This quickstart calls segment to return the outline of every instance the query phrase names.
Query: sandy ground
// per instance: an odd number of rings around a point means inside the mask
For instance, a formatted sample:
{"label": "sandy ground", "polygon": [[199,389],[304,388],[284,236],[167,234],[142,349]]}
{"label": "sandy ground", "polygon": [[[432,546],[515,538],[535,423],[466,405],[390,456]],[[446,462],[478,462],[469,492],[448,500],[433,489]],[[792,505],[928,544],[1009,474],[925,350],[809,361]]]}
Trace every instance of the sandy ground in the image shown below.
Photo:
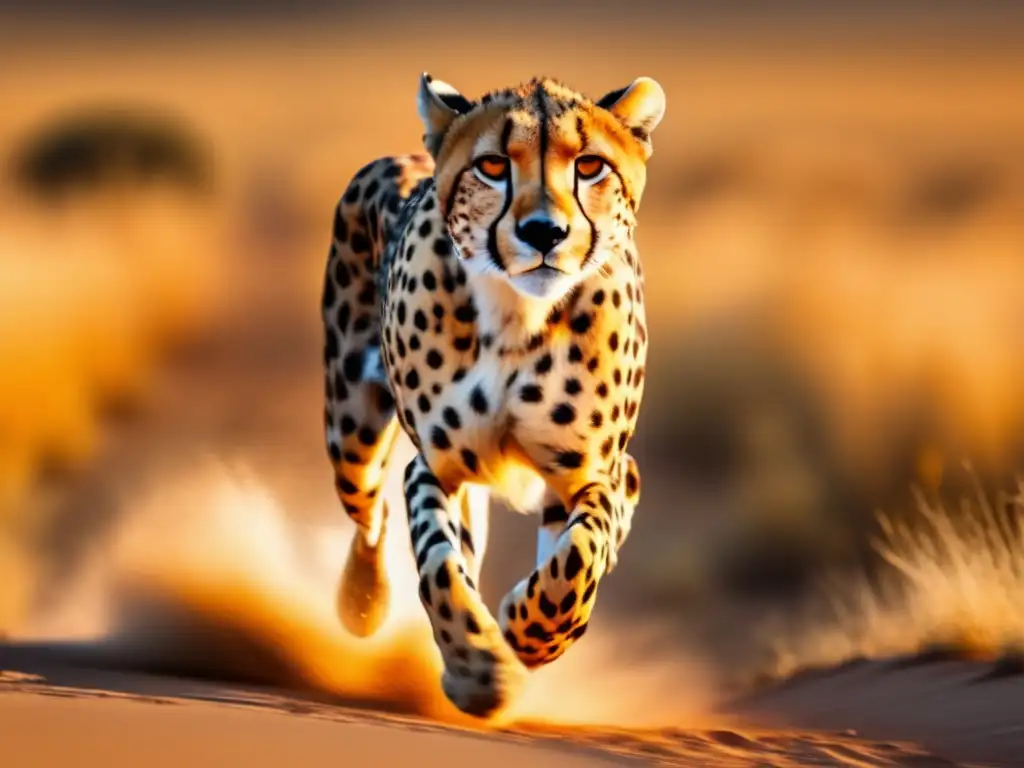
{"label": "sandy ground", "polygon": [[[1015,765],[1024,751],[1024,729],[1008,713],[1019,709],[1024,693],[1020,678],[986,683],[1000,688],[998,697],[967,684],[980,670],[959,665],[847,671],[800,680],[736,706],[751,727],[738,727],[736,716],[721,715],[722,727],[636,730],[519,725],[486,732],[444,725],[421,718],[335,704],[272,689],[103,669],[100,657],[85,647],[0,646],[0,715],[0,730],[6,765],[29,768],[74,764],[82,766],[219,766],[245,763],[253,768],[290,764],[318,767],[359,760],[374,765],[460,766],[478,765],[592,766],[637,764],[731,766],[883,766]],[[926,741],[941,742],[964,763],[955,763],[896,737],[911,733]],[[946,695],[957,689],[955,707]]]}

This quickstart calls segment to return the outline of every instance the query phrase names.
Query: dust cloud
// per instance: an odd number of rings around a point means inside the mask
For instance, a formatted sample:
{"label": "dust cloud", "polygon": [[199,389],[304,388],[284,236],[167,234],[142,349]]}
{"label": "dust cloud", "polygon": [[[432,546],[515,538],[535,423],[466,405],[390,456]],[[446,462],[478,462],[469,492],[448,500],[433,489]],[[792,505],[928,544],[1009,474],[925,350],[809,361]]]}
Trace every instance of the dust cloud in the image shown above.
{"label": "dust cloud", "polygon": [[[27,619],[11,633],[13,640],[73,647],[102,666],[204,678],[223,682],[271,685],[358,706],[363,705],[475,727],[521,723],[569,725],[612,724],[618,728],[659,727],[693,721],[709,710],[708,683],[697,664],[638,653],[657,637],[657,627],[599,625],[558,663],[535,672],[521,699],[498,722],[482,723],[464,716],[447,702],[440,688],[441,661],[417,595],[417,580],[400,499],[400,479],[394,472],[387,490],[395,511],[385,546],[393,600],[388,620],[375,638],[359,639],[348,635],[337,620],[334,607],[337,584],[352,531],[347,521],[333,527],[299,522],[291,517],[248,469],[207,457],[182,476],[169,478],[129,502],[131,510],[70,579],[59,604]],[[398,452],[413,450],[402,440]]]}

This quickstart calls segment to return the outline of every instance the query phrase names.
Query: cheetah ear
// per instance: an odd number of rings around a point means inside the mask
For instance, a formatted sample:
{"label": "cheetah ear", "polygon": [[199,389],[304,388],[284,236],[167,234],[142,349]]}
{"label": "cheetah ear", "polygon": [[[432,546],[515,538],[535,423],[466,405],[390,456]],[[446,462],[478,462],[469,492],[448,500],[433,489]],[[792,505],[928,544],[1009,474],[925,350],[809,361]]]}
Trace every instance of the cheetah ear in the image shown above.
{"label": "cheetah ear", "polygon": [[639,77],[626,87],[610,92],[596,102],[597,106],[608,110],[614,115],[639,138],[646,141],[663,118],[666,106],[666,97],[664,91],[658,82],[648,77]]}
{"label": "cheetah ear", "polygon": [[424,71],[421,76],[418,97],[418,113],[425,127],[424,143],[429,151],[435,158],[447,130],[456,117],[473,109],[473,103],[456,90],[452,85],[442,81],[434,79]]}

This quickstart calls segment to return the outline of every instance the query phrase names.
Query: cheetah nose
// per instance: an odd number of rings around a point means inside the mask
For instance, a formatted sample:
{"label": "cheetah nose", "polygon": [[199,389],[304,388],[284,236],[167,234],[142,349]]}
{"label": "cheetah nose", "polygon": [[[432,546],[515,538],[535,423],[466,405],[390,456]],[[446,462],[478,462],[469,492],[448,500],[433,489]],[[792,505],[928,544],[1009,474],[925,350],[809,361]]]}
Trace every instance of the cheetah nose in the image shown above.
{"label": "cheetah nose", "polygon": [[569,231],[567,227],[563,227],[548,217],[536,217],[517,224],[515,233],[518,239],[540,252],[542,256],[547,254],[568,237]]}

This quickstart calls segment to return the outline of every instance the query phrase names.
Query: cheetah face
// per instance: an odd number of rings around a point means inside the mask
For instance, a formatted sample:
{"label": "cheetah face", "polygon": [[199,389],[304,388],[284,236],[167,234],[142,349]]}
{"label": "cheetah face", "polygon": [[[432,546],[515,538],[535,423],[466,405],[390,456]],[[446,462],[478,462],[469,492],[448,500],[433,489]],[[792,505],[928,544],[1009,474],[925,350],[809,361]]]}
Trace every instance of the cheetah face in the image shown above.
{"label": "cheetah face", "polygon": [[447,84],[422,75],[418,108],[426,128],[425,145],[435,158],[438,201],[457,253],[470,275],[506,281],[520,296],[556,302],[631,241],[635,218],[646,177],[646,163],[651,153],[650,135],[663,116],[666,97],[656,81],[643,77],[595,102],[555,82],[539,79],[514,89],[492,93],[473,103]]}

